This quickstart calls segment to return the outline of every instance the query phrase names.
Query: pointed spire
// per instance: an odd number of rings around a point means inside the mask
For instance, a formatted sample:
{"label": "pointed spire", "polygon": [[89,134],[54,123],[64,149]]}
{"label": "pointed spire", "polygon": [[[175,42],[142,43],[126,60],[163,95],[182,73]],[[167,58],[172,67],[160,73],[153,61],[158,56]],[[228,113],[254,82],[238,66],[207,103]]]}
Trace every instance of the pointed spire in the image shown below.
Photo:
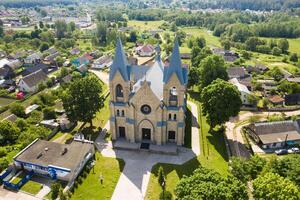
{"label": "pointed spire", "polygon": [[168,68],[166,72],[165,80],[164,81],[165,83],[168,82],[169,79],[173,73],[176,73],[179,80],[181,84],[184,84],[183,71],[182,67],[181,58],[179,50],[179,45],[177,37],[176,36],[174,43],[174,45],[171,58],[170,59],[170,63]]}
{"label": "pointed spire", "polygon": [[128,64],[126,56],[123,49],[122,43],[120,38],[118,38],[116,42],[116,48],[115,55],[112,66],[111,67],[110,71],[110,75],[109,79],[112,80],[116,72],[119,70],[124,80],[127,81],[129,80],[128,72],[127,68]]}

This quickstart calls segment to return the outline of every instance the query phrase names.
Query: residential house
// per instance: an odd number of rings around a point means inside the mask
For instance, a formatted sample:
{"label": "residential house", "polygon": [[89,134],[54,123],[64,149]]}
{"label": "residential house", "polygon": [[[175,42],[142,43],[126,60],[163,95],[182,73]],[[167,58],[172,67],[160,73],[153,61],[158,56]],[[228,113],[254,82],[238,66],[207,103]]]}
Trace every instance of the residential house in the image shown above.
{"label": "residential house", "polygon": [[16,60],[9,60],[11,61],[4,66],[6,66],[12,69],[12,70],[16,70],[22,67],[23,66],[23,62],[22,62],[18,59],[14,59]]}
{"label": "residential house", "polygon": [[40,63],[38,64],[33,65],[35,66],[24,68],[26,69],[22,71],[22,75],[25,76],[35,72],[41,70],[45,73],[48,74],[58,69],[57,68],[56,66],[53,66],[49,64]]}
{"label": "residential house", "polygon": [[249,101],[249,97],[251,94],[251,93],[246,86],[240,83],[237,78],[232,78],[234,79],[230,79],[229,82],[236,86],[240,93],[240,97],[243,105],[251,105],[251,103]]}
{"label": "residential house", "polygon": [[61,54],[59,52],[55,52],[55,53],[49,55],[44,58],[44,62],[47,64],[55,64],[56,66],[56,62],[55,59]]}
{"label": "residential house", "polygon": [[287,105],[299,105],[300,103],[300,93],[297,93],[293,94],[288,94],[284,96],[286,106]]}
{"label": "residential house", "polygon": [[269,96],[272,92],[273,91],[277,90],[276,81],[275,83],[274,79],[260,79],[256,81],[258,82],[256,83],[261,84],[263,91],[264,96]]}
{"label": "residential house", "polygon": [[94,146],[93,142],[87,141],[74,141],[70,144],[62,144],[54,142],[37,139],[30,144],[21,151],[13,158],[15,167],[27,171],[32,172],[37,175],[41,175],[45,177],[49,177],[55,180],[60,180],[69,182],[73,182],[82,170],[88,161],[92,159],[95,153]]}
{"label": "residential house", "polygon": [[105,55],[101,57],[94,61],[94,62],[92,66],[93,69],[102,69],[106,67],[110,68],[109,67],[111,66],[113,61],[111,56],[107,55]]}
{"label": "residential house", "polygon": [[86,65],[90,64],[90,63],[93,59],[93,57],[88,54],[85,54],[83,55],[78,58],[73,60],[72,63],[74,65],[77,67],[81,66],[82,65]]}
{"label": "residential house", "polygon": [[233,62],[237,59],[239,58],[239,54],[233,51],[227,50],[225,50],[221,48],[212,48],[212,50],[213,54],[214,54],[218,55],[223,56],[224,60],[227,62]]}
{"label": "residential house", "polygon": [[78,48],[73,48],[72,51],[71,49],[69,53],[72,55],[79,55],[80,53],[80,49]]}
{"label": "residential house", "polygon": [[300,84],[300,77],[291,77],[287,78],[287,80],[288,82]]}
{"label": "residential house", "polygon": [[182,53],[180,54],[181,58],[182,59],[191,59],[191,54],[189,53]]}
{"label": "residential house", "polygon": [[249,76],[247,72],[244,67],[229,67],[227,70],[227,71],[229,78],[229,79],[238,78],[236,79],[241,79]]}
{"label": "residential house", "polygon": [[19,85],[19,87],[20,91],[27,92],[36,92],[40,83],[42,83],[46,82],[48,78],[46,74],[46,73],[43,72],[43,70],[39,70],[26,76],[21,79],[18,85]]}
{"label": "residential house", "polygon": [[297,143],[300,143],[299,122],[300,121],[294,121],[288,120],[290,121],[265,122],[262,122],[251,124],[247,127],[247,132],[254,141],[264,149],[272,149],[285,147],[287,145],[293,145]]}
{"label": "residential house", "polygon": [[25,58],[24,61],[25,64],[36,64],[40,63],[43,59],[43,57],[41,53],[34,53],[30,55]]}
{"label": "residential house", "polygon": [[0,62],[0,68],[2,68],[9,63],[11,62],[7,59],[5,58],[3,59],[1,59]]}
{"label": "residential house", "polygon": [[155,49],[152,45],[148,44],[144,45],[143,45],[136,47],[135,52],[136,50],[136,54],[142,57],[150,57],[154,55],[155,53]]}
{"label": "residential house", "polygon": [[39,107],[40,106],[36,104],[32,104],[34,105],[31,105],[25,108],[25,114],[28,115],[33,112],[33,111],[38,109]]}
{"label": "residential house", "polygon": [[4,79],[7,80],[11,79],[15,77],[15,73],[14,72],[11,68],[6,65],[4,67],[0,68],[0,79]]}
{"label": "residential house", "polygon": [[273,95],[268,97],[269,102],[273,104],[275,106],[283,106],[284,104],[285,99],[278,95]]}

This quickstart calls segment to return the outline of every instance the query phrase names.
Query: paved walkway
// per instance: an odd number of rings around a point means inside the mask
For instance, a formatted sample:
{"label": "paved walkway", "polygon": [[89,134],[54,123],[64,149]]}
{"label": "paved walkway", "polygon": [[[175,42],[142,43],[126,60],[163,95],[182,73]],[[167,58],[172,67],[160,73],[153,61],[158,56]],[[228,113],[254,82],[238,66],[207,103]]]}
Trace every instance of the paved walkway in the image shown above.
{"label": "paved walkway", "polygon": [[109,77],[108,73],[100,70],[88,70],[93,73],[103,82],[108,85],[109,85]]}
{"label": "paved walkway", "polygon": [[5,189],[2,187],[0,187],[0,200],[41,200],[41,199],[30,195],[22,192],[15,192]]}
{"label": "paved walkway", "polygon": [[[194,121],[192,129],[192,150],[187,148],[181,147],[178,148],[178,155],[164,155],[151,153],[143,151],[135,151],[117,150],[112,148],[112,142],[110,141],[108,142],[104,140],[105,134],[101,132],[95,142],[97,148],[103,156],[109,157],[120,158],[125,161],[125,166],[117,184],[111,200],[141,200],[145,197],[150,177],[152,167],[157,163],[183,164],[196,156],[200,154],[199,137],[198,125],[197,121],[198,113],[197,107],[194,103],[189,102],[192,108],[192,112]],[[109,129],[109,123],[108,121],[104,128]]]}

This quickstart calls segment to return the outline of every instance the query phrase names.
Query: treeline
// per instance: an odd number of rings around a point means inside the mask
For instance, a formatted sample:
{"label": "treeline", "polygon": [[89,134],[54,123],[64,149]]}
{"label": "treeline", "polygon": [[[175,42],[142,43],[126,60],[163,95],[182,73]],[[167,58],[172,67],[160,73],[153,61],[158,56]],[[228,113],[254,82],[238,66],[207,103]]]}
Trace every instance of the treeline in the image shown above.
{"label": "treeline", "polygon": [[208,8],[217,9],[221,9],[228,8],[226,9],[246,10],[248,9],[253,10],[268,10],[266,11],[275,10],[279,10],[296,8],[300,7],[300,0],[214,0],[210,1],[198,0],[192,0],[187,6],[191,9],[197,9],[201,8],[203,9]]}
{"label": "treeline", "polygon": [[42,6],[46,6],[54,4],[58,4],[67,5],[77,3],[77,0],[49,0],[45,1],[41,0],[1,0],[0,2],[0,6],[11,7],[17,8],[26,7],[26,8],[31,7]]}

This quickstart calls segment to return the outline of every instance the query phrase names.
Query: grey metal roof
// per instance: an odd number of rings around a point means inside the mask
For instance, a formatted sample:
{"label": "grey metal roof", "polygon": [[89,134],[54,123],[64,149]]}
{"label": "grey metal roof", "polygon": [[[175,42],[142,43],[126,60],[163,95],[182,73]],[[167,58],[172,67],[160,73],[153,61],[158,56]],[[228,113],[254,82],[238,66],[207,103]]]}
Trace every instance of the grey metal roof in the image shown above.
{"label": "grey metal roof", "polygon": [[128,75],[128,64],[127,59],[124,52],[120,38],[117,41],[117,43],[115,55],[112,66],[111,67],[109,76],[109,80],[112,80],[115,75],[117,71],[119,71],[125,81],[128,81],[130,77]]}

